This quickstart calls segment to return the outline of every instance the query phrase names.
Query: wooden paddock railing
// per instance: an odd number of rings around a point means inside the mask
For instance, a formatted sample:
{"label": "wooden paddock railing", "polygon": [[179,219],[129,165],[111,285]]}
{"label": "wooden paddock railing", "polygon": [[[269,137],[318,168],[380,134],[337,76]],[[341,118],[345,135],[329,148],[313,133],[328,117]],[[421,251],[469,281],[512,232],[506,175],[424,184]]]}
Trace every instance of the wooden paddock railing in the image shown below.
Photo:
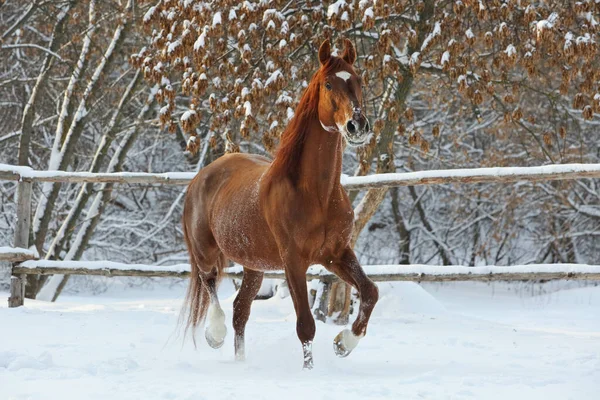
{"label": "wooden paddock railing", "polygon": [[[158,174],[142,173],[101,173],[50,171],[36,171],[30,168],[0,164],[0,180],[17,181],[17,218],[13,248],[0,248],[0,261],[13,261],[9,307],[15,307],[23,305],[25,274],[72,274],[118,276],[173,276],[186,277],[189,273],[189,265],[162,267],[143,265],[132,265],[108,262],[63,261],[37,260],[37,254],[28,249],[28,244],[31,213],[31,192],[33,182],[160,184],[187,185],[195,174],[186,172],[175,172]],[[359,190],[388,187],[459,183],[509,183],[523,181],[533,182],[595,178],[600,178],[600,164],[564,164],[535,167],[515,167],[464,169],[382,174],[360,177],[341,176],[342,185],[348,190]],[[415,265],[405,266],[365,266],[367,274],[375,281],[502,281],[544,281],[561,279],[600,280],[600,266],[569,264],[531,265],[505,267],[480,267]],[[325,282],[335,280],[335,276],[323,269],[310,268],[307,279],[319,279]],[[267,272],[265,278],[283,279],[284,275],[280,272]],[[229,269],[226,274],[231,277],[242,277],[242,271]]]}
{"label": "wooden paddock railing", "polygon": [[[404,173],[392,173],[350,177],[343,174],[341,181],[342,185],[348,190],[360,190],[385,187],[461,183],[473,184],[478,183],[510,183],[522,181],[536,182],[545,181],[568,180],[590,178],[600,178],[600,164],[561,164],[536,167],[507,167],[424,171]],[[187,185],[196,174],[192,172],[144,173],[133,172],[110,173],[71,172],[61,171],[37,171],[27,167],[18,167],[4,164],[0,164],[0,180],[25,182],[98,183],[157,184]]]}
{"label": "wooden paddock railing", "polygon": [[[600,280],[600,266],[577,264],[535,264],[512,266],[485,266],[479,267],[414,265],[367,265],[363,267],[368,276],[374,281],[379,282],[404,281],[423,282],[440,281],[480,281],[484,282],[499,281],[529,281],[536,280],[540,281],[563,280]],[[71,261],[49,260],[29,260],[13,268],[14,274],[34,274],[44,275],[61,274],[92,275],[113,277],[120,276],[165,277],[187,278],[190,273],[190,264],[181,264],[170,266],[155,266],[140,264],[129,264],[106,261]],[[340,278],[320,266],[311,266],[306,275],[307,281],[316,279],[325,282],[332,282]],[[243,267],[237,266],[225,269],[224,277],[241,279],[243,275]],[[266,271],[264,277],[268,279],[285,279],[285,273],[281,271]]]}

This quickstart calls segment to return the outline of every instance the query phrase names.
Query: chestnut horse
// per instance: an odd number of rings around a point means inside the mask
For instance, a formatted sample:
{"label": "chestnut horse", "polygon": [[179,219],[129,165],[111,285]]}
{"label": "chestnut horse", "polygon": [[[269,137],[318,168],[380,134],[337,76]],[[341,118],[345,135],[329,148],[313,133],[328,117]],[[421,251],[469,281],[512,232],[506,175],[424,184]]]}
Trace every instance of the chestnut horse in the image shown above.
{"label": "chestnut horse", "polygon": [[378,297],[378,288],[364,273],[350,245],[354,216],[350,201],[340,182],[344,141],[352,145],[363,145],[369,133],[369,124],[361,108],[362,100],[361,82],[353,67],[357,52],[348,39],[341,57],[332,56],[329,41],[325,41],[319,48],[320,69],[316,72],[301,99],[294,116],[282,137],[279,149],[273,161],[257,155],[231,154],[221,157],[200,171],[188,186],[183,215],[184,235],[190,256],[191,276],[185,306],[188,310],[187,327],[193,330],[207,317],[205,336],[211,347],[218,348],[223,344],[226,333],[225,318],[216,293],[220,276],[228,258],[244,266],[242,283],[233,306],[233,321],[236,360],[244,360],[244,333],[252,302],[262,283],[264,271],[284,269],[297,317],[297,331],[304,353],[304,368],[313,368],[312,343],[315,333],[315,324],[308,302],[306,272],[311,264],[320,264],[357,289],[361,301],[359,314],[351,329],[345,329],[334,339],[334,350],[338,356],[346,357],[365,334],[370,316]]}

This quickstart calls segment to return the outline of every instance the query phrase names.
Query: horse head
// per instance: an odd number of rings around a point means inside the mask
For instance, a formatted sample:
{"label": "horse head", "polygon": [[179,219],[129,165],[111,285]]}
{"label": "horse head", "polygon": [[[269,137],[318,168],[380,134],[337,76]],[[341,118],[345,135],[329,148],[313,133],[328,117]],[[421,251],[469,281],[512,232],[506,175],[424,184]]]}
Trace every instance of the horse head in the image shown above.
{"label": "horse head", "polygon": [[339,133],[343,136],[347,143],[353,146],[359,146],[365,143],[369,134],[370,126],[367,118],[362,108],[362,81],[355,71],[353,65],[356,59],[356,51],[351,41],[346,38],[344,51],[340,57],[332,56],[330,43],[328,39],[322,43],[319,50],[320,70],[317,75],[319,80],[319,101],[318,116],[324,130],[333,133]]}

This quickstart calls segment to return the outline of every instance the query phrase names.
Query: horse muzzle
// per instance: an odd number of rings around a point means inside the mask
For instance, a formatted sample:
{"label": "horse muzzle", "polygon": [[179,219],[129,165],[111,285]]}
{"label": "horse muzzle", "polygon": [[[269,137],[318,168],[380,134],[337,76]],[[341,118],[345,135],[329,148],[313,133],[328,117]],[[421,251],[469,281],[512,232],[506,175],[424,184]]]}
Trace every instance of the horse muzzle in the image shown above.
{"label": "horse muzzle", "polygon": [[370,125],[368,120],[364,114],[360,113],[354,113],[352,119],[348,120],[345,126],[345,137],[347,142],[352,146],[360,146],[365,144],[369,136],[370,130]]}

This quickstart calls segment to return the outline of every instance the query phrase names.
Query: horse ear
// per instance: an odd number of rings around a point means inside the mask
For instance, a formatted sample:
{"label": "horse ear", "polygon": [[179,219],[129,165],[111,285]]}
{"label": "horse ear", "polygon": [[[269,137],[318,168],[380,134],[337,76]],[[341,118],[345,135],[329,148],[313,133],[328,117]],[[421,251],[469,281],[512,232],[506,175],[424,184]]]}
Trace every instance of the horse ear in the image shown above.
{"label": "horse ear", "polygon": [[356,52],[355,48],[353,44],[349,39],[345,39],[344,41],[345,43],[345,47],[344,51],[342,55],[342,59],[351,65],[353,65],[356,59]]}
{"label": "horse ear", "polygon": [[331,48],[330,41],[328,40],[324,40],[319,49],[319,60],[322,65],[323,65],[330,59],[331,55]]}

